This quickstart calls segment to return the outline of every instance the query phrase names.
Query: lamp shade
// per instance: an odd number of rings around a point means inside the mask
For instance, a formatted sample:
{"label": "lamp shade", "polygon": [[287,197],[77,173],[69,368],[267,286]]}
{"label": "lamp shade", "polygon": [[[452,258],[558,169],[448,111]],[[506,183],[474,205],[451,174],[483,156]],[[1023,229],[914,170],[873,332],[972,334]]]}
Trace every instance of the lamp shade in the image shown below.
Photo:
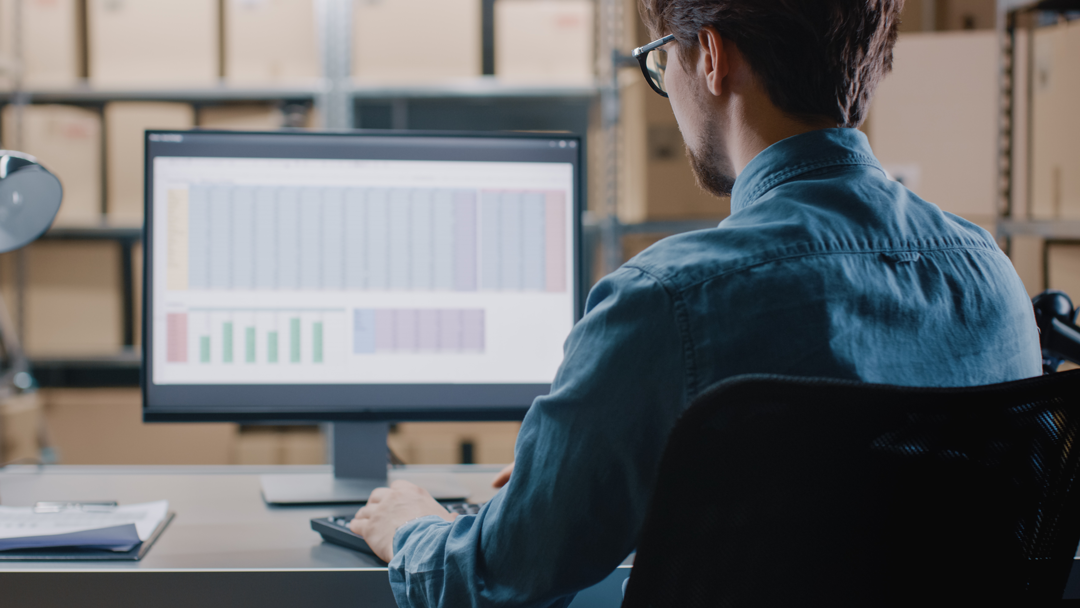
{"label": "lamp shade", "polygon": [[42,166],[34,157],[16,151],[0,150],[0,253],[11,251],[22,247],[37,239],[49,228],[59,209],[62,198],[62,187],[59,180]]}

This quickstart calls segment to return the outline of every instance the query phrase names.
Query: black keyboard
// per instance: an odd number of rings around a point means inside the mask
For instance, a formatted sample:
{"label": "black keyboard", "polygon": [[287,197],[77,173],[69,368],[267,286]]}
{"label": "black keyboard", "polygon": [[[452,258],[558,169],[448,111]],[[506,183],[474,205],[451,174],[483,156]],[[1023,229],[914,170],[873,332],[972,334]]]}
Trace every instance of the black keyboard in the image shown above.
{"label": "black keyboard", "polygon": [[[310,520],[311,528],[320,534],[325,541],[374,556],[375,554],[362,537],[352,532],[348,527],[353,518],[353,514],[348,515],[314,518]],[[476,514],[480,511],[481,505],[469,503],[442,503],[449,512],[464,515]]]}

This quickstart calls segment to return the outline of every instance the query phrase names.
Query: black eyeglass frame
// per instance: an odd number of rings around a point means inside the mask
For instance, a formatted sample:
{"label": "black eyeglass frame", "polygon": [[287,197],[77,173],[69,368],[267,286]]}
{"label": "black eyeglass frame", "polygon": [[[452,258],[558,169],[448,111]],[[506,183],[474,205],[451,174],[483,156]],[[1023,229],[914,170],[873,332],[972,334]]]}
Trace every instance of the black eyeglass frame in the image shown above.
{"label": "black eyeglass frame", "polygon": [[647,65],[648,53],[676,39],[674,35],[670,34],[640,47],[634,49],[631,54],[639,63],[642,72],[646,80],[652,89],[660,95],[667,98],[668,94],[658,86],[650,75]]}

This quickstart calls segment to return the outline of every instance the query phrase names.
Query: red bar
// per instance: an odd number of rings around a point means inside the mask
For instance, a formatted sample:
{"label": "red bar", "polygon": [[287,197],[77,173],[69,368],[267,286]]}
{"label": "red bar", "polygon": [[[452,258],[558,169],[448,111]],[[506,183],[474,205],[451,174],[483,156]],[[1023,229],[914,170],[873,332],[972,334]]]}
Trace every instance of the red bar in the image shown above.
{"label": "red bar", "polygon": [[167,318],[167,361],[171,363],[186,363],[188,360],[188,317],[187,313],[168,313]]}

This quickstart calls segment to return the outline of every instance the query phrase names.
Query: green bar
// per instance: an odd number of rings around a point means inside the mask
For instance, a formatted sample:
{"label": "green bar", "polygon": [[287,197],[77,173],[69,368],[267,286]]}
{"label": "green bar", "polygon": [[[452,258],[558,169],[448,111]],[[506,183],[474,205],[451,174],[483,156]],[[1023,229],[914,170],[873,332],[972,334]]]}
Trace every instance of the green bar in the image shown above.
{"label": "green bar", "polygon": [[300,362],[300,318],[294,318],[290,320],[291,338],[291,362],[296,363]]}
{"label": "green bar", "polygon": [[278,363],[278,332],[269,332],[268,337],[268,363]]}
{"label": "green bar", "polygon": [[313,359],[314,363],[323,363],[323,322],[314,322],[313,339],[314,344],[313,355]]}
{"label": "green bar", "polygon": [[233,322],[227,322],[223,324],[223,363],[233,363]]}
{"label": "green bar", "polygon": [[210,336],[201,336],[200,339],[200,361],[203,363],[210,363]]}
{"label": "green bar", "polygon": [[256,356],[255,354],[256,346],[255,344],[256,340],[255,327],[248,327],[246,330],[246,363],[255,363]]}

